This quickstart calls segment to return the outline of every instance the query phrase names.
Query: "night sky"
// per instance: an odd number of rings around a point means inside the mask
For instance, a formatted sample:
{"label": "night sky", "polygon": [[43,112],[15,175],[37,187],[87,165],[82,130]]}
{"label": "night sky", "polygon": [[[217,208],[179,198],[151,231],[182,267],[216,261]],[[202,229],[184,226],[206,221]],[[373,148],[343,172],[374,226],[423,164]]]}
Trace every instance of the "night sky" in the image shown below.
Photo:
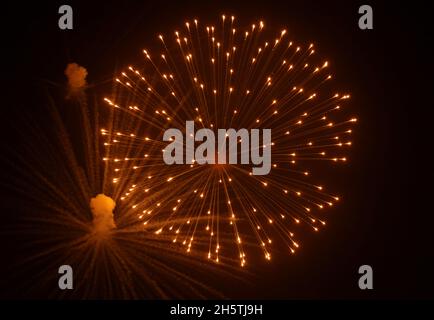
{"label": "night sky", "polygon": [[[187,19],[214,21],[223,13],[236,15],[239,25],[247,25],[262,18],[273,29],[286,27],[295,40],[302,43],[314,42],[321,56],[326,57],[332,62],[337,87],[348,89],[352,96],[350,103],[359,120],[356,127],[352,147],[348,153],[349,163],[336,169],[332,182],[334,189],[339,190],[343,200],[329,212],[328,226],[322,231],[303,238],[302,249],[294,256],[282,254],[274,257],[272,262],[255,265],[252,284],[234,284],[211,279],[229,298],[267,299],[398,298],[434,298],[433,253],[433,167],[432,146],[433,98],[433,50],[430,46],[433,38],[427,9],[421,4],[402,5],[372,1],[268,1],[140,1],[68,2],[74,10],[74,30],[61,31],[57,26],[59,2],[29,4],[23,8],[2,4],[2,44],[5,85],[1,107],[1,144],[20,146],[21,141],[10,134],[19,128],[22,114],[35,115],[34,122],[41,118],[38,112],[45,86],[54,83],[60,88],[66,81],[63,72],[67,63],[76,62],[88,69],[88,84],[99,86],[110,83],[114,72],[141,59],[141,49],[154,44],[156,34],[171,32]],[[16,201],[20,195],[8,189],[8,182],[19,177],[10,175],[8,170],[1,170],[1,193],[0,298],[45,298],[44,288],[27,297],[10,279],[15,272],[25,284],[27,275],[14,267],[23,257],[21,239],[7,230],[19,214],[30,214]],[[358,6],[369,3],[374,9],[374,30],[358,29]],[[357,269],[364,264],[372,265],[374,272],[374,290],[359,290]],[[6,163],[10,157],[3,153],[0,159]]]}

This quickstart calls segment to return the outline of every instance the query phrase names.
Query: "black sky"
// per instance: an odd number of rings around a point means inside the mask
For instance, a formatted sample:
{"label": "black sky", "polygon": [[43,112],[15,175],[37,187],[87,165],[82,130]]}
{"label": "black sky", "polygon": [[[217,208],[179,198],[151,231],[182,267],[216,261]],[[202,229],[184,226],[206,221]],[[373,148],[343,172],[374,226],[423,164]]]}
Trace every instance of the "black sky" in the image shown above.
{"label": "black sky", "polygon": [[[141,1],[67,2],[74,8],[74,30],[62,31],[57,28],[58,8],[63,2],[29,4],[22,8],[9,5],[2,8],[3,50],[7,57],[3,60],[6,70],[6,99],[1,103],[2,125],[2,143],[11,144],[15,140],[7,134],[19,125],[21,111],[32,112],[41,83],[50,81],[61,84],[65,81],[63,71],[68,62],[77,62],[89,70],[89,83],[101,84],[110,79],[114,71],[140,59],[142,47],[155,43],[156,34],[171,32],[187,19],[216,20],[222,13],[233,14],[246,25],[261,18],[272,28],[286,27],[295,40],[304,43],[315,42],[320,54],[332,62],[337,86],[348,89],[352,95],[351,103],[360,121],[355,129],[354,147],[349,154],[350,163],[347,167],[338,169],[334,183],[344,199],[330,214],[328,226],[324,231],[309,237],[295,257],[283,255],[275,258],[271,264],[264,263],[256,267],[257,280],[250,286],[222,285],[229,298],[368,298],[433,298],[433,206],[432,193],[433,169],[431,129],[433,120],[433,49],[431,45],[433,35],[426,6],[413,2],[409,5],[372,1],[269,1]],[[18,247],[10,237],[2,234],[1,277],[8,277],[8,262],[19,258]],[[364,263],[374,268],[374,291],[360,291],[357,285],[357,268]],[[357,25],[358,6],[369,3],[374,9],[374,30],[360,30]],[[6,222],[14,221],[14,209],[5,199],[0,213]],[[0,297],[20,296],[12,286],[1,281]]]}

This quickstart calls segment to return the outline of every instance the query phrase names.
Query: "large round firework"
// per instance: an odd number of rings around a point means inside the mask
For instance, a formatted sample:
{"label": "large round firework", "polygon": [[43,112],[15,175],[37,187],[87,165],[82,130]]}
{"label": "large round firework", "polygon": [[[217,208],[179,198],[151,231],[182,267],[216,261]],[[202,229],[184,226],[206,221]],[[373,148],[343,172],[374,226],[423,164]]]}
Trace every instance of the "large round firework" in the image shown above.
{"label": "large round firework", "polygon": [[[197,20],[189,21],[181,28],[168,35],[158,35],[159,50],[143,50],[143,62],[136,66],[130,66],[115,79],[114,94],[103,99],[112,110],[111,122],[101,131],[106,149],[105,161],[110,185],[106,184],[104,192],[119,201],[120,223],[139,225],[145,230],[170,239],[173,245],[183,245],[187,253],[196,252],[215,262],[238,257],[241,267],[247,264],[247,246],[260,247],[266,259],[271,260],[272,245],[276,242],[285,244],[289,253],[294,253],[300,246],[295,234],[297,229],[317,231],[326,224],[323,211],[340,200],[337,195],[328,193],[326,187],[315,180],[313,170],[321,171],[346,161],[345,151],[351,144],[352,125],[357,121],[345,111],[349,95],[334,88],[328,62],[317,56],[314,44],[297,45],[285,29],[272,36],[266,31],[264,22],[260,21],[242,30],[236,26],[234,17],[223,15],[216,25],[202,24]],[[271,171],[265,175],[252,175],[252,164],[226,164],[218,163],[200,164],[193,158],[185,158],[186,164],[167,165],[163,160],[163,153],[169,142],[163,140],[165,129],[176,128],[185,133],[186,121],[193,121],[196,129],[207,128],[216,132],[220,128],[240,130],[271,129],[271,140],[269,144],[260,144],[257,153],[271,153]],[[237,139],[238,158],[242,158],[241,147],[247,137],[240,135]],[[187,145],[187,135],[183,146],[186,152],[198,145]],[[321,162],[330,162],[331,166],[322,166]],[[309,228],[297,228],[298,223]]]}

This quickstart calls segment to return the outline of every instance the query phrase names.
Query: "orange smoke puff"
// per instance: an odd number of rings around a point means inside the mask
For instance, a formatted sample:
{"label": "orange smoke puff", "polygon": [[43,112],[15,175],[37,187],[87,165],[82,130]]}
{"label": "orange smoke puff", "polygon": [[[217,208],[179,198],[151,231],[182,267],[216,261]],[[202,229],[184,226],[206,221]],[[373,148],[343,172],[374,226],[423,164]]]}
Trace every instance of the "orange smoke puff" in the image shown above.
{"label": "orange smoke puff", "polygon": [[116,223],[115,225],[113,211],[116,205],[115,201],[111,198],[103,194],[99,194],[90,200],[90,207],[92,212],[94,229],[95,233],[100,234],[107,234],[111,230],[116,228]]}
{"label": "orange smoke puff", "polygon": [[86,85],[87,84],[86,79],[88,73],[86,69],[76,63],[69,63],[66,68],[65,70],[65,74],[68,79],[68,85],[70,93],[76,93],[82,90]]}

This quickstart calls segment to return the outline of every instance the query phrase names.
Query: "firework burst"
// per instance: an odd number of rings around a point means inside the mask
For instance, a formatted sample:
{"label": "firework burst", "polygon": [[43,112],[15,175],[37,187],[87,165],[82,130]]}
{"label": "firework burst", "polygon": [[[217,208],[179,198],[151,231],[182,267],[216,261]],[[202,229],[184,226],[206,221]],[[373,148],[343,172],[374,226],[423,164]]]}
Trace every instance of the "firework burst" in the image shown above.
{"label": "firework burst", "polygon": [[[144,229],[154,222],[153,233],[183,245],[187,253],[198,252],[205,258],[218,262],[227,257],[238,257],[241,267],[247,264],[246,248],[250,246],[260,247],[266,260],[270,260],[274,238],[280,238],[290,253],[294,253],[300,246],[295,234],[298,223],[316,232],[326,224],[323,209],[333,206],[340,199],[337,195],[327,193],[325,187],[314,182],[310,169],[318,167],[318,162],[342,163],[347,161],[345,151],[351,144],[352,125],[358,120],[349,116],[345,110],[349,94],[339,92],[334,88],[328,62],[316,56],[314,44],[297,45],[283,29],[272,38],[265,29],[264,22],[260,21],[242,30],[236,26],[234,16],[222,16],[217,25],[203,25],[197,20],[190,21],[170,35],[157,35],[160,51],[143,50],[144,63],[137,67],[130,66],[115,79],[115,88],[112,96],[104,98],[112,113],[111,122],[101,131],[106,149],[105,161],[110,184],[104,187],[115,199],[119,199],[125,221],[135,224],[138,220]],[[216,130],[220,128],[272,129],[272,143],[259,149],[271,148],[272,172],[263,176],[252,175],[251,168],[240,164],[218,164],[200,165],[194,161],[184,165],[165,165],[162,154],[166,144],[163,140],[164,130],[176,127],[184,132],[185,122],[193,119],[195,127]]]}
{"label": "firework burst", "polygon": [[[23,139],[22,149],[11,146],[6,149],[8,155],[7,168],[14,178],[7,187],[20,197],[15,200],[16,209],[24,209],[24,213],[17,210],[17,222],[7,227],[7,234],[23,243],[22,256],[14,267],[13,280],[20,284],[18,290],[27,297],[41,291],[49,297],[82,298],[128,298],[133,299],[187,297],[191,298],[222,297],[221,293],[202,280],[210,272],[237,279],[232,267],[222,268],[207,264],[194,253],[186,257],[181,245],[172,243],[172,238],[163,234],[158,236],[153,230],[160,228],[162,224],[155,220],[144,226],[138,221],[131,221],[109,196],[101,194],[105,173],[100,161],[99,122],[101,117],[97,103],[91,102],[83,93],[58,106],[50,95],[41,113],[45,123],[34,117],[23,122],[16,134]],[[74,271],[74,290],[69,292],[59,291],[57,283],[59,265],[71,265]],[[16,280],[24,274],[30,283]],[[186,219],[181,218],[173,220],[177,223],[183,223]],[[208,240],[203,237],[196,237],[199,243]]]}

